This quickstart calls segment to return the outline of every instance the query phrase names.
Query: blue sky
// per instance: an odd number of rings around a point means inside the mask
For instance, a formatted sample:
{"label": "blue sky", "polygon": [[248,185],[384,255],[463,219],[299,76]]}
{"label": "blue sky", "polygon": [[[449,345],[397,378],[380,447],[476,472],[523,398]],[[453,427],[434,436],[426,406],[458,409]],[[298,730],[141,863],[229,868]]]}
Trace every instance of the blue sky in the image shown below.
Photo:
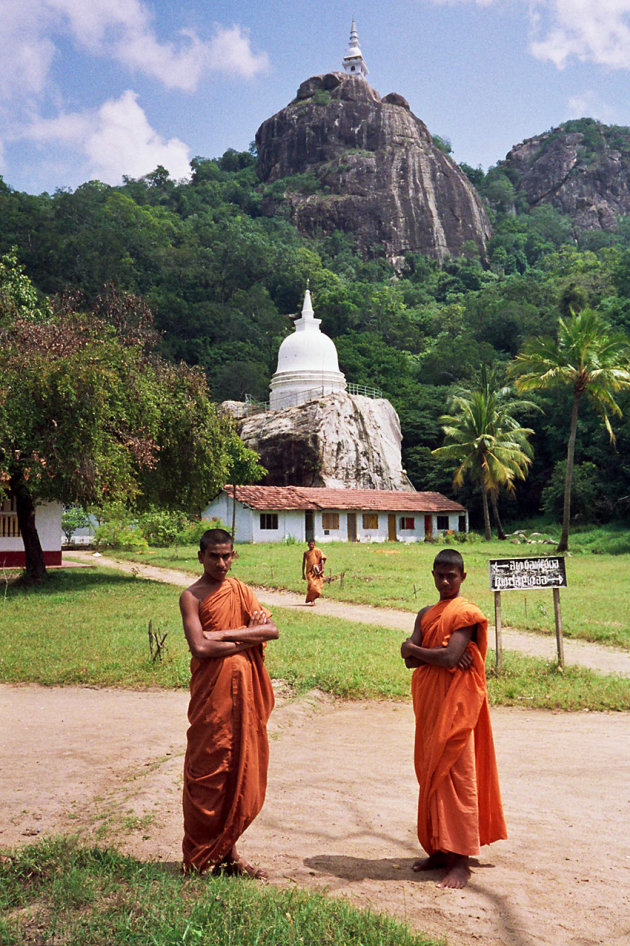
{"label": "blue sky", "polygon": [[217,157],[230,147],[245,151],[262,121],[289,103],[304,78],[339,69],[354,16],[371,84],[381,95],[394,91],[404,95],[431,132],[451,140],[455,160],[486,168],[503,158],[511,146],[574,117],[591,116],[607,123],[630,125],[630,0],[352,0],[313,0],[308,4],[283,0],[59,0],[0,0],[0,173],[9,187],[34,193],[76,186],[92,178],[116,185],[124,175],[138,178],[162,163],[176,179],[186,177],[192,156]]}

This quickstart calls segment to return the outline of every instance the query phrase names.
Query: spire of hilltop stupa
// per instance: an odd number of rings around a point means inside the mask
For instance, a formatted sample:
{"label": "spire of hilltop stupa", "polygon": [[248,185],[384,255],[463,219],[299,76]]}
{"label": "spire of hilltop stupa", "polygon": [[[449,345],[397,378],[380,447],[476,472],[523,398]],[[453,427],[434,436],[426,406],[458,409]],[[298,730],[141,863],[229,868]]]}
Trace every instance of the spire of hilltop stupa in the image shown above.
{"label": "spire of hilltop stupa", "polygon": [[349,41],[347,50],[343,60],[344,71],[349,75],[366,78],[368,74],[368,70],[359,45],[356,23],[353,18],[351,28]]}

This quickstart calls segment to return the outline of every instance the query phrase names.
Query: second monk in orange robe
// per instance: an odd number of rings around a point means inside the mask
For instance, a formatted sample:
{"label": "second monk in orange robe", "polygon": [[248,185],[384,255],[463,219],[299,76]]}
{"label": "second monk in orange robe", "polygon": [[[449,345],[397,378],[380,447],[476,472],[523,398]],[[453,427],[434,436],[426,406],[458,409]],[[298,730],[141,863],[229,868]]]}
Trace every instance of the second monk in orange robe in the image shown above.
{"label": "second monk in orange robe", "polygon": [[414,864],[415,871],[446,867],[447,873],[439,886],[461,888],[469,878],[469,857],[478,854],[481,846],[507,837],[501,801],[488,705],[485,677],[485,658],[487,647],[487,621],[479,608],[459,595],[459,589],[466,576],[461,555],[456,550],[442,550],[434,560],[433,577],[441,599],[436,605],[423,609],[418,615],[413,634],[402,646],[401,653],[408,667],[416,667],[411,681],[416,727],[414,761],[420,787],[418,817],[418,837],[429,858]]}
{"label": "second monk in orange robe", "polygon": [[266,793],[268,758],[267,722],[274,703],[272,685],[264,665],[263,650],[266,640],[278,638],[277,628],[249,588],[237,579],[228,576],[234,553],[230,534],[221,530],[210,530],[202,536],[199,557],[205,574],[182,594],[180,601],[185,633],[192,653],[189,709],[183,797],[184,827],[183,855],[184,869],[202,871],[219,867],[229,873],[263,877],[265,873],[244,862],[236,850],[236,842],[261,809]]}
{"label": "second monk in orange robe", "polygon": [[322,594],[324,579],[324,564],[327,558],[320,549],[316,547],[314,540],[309,540],[308,545],[308,550],[304,552],[302,566],[302,578],[308,582],[305,603],[313,603]]}

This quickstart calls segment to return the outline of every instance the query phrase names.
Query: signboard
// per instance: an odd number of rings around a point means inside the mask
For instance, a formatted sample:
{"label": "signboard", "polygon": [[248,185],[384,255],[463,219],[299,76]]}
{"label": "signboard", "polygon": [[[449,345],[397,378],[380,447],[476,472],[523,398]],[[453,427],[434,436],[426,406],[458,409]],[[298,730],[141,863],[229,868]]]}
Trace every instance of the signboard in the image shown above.
{"label": "signboard", "polygon": [[530,590],[567,587],[564,557],[541,557],[539,558],[524,558],[489,560],[490,590],[497,592],[511,590]]}

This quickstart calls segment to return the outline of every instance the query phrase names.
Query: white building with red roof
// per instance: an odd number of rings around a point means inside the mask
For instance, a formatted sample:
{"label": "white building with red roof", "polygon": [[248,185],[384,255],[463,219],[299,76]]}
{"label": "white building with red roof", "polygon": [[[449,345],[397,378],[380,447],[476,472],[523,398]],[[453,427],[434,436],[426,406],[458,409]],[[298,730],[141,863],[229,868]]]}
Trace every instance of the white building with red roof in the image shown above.
{"label": "white building with red roof", "polygon": [[219,518],[230,527],[234,517],[236,542],[279,542],[289,538],[305,541],[311,538],[318,542],[335,541],[381,542],[386,541],[423,541],[448,531],[468,532],[468,515],[465,507],[436,492],[414,492],[379,490],[341,489],[293,486],[226,486],[202,513],[204,518]]}

